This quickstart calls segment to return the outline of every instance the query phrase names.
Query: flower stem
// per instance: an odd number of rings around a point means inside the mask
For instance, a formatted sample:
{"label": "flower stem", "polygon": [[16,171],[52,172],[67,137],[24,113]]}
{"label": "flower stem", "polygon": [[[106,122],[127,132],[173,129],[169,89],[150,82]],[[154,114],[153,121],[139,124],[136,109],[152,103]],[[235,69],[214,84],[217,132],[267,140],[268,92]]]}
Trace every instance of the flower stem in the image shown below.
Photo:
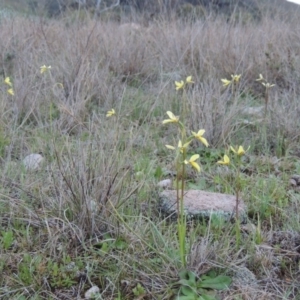
{"label": "flower stem", "polygon": [[[184,162],[186,158],[186,151],[184,148],[180,156],[180,162],[177,162],[177,169],[176,186],[177,208],[177,215],[178,231],[179,249],[180,259],[183,266],[184,267],[186,267],[186,249],[185,245],[186,233],[186,220],[184,214],[184,205],[183,201],[184,201],[185,178],[185,164]],[[184,142],[185,135],[185,131],[181,132],[183,140]],[[178,190],[181,188],[181,191]],[[180,181],[181,178],[181,183]]]}
{"label": "flower stem", "polygon": [[264,115],[264,119],[266,118],[268,106],[269,96],[269,92],[267,87],[266,86],[265,95],[265,102]]}

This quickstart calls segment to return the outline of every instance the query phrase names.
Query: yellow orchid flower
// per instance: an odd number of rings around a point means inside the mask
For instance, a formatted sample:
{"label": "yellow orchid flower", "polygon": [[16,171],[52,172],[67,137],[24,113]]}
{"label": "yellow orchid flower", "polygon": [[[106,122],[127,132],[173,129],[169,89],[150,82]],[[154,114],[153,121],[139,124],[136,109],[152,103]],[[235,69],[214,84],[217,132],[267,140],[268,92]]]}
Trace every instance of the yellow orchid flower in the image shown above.
{"label": "yellow orchid flower", "polygon": [[259,78],[255,80],[258,81],[265,81],[260,83],[267,89],[268,89],[274,86],[275,86],[275,84],[271,84],[266,81],[266,79],[261,75],[263,74],[259,74]]}
{"label": "yellow orchid flower", "polygon": [[227,79],[221,79],[222,82],[224,87],[225,87],[231,84],[231,81]]}
{"label": "yellow orchid flower", "polygon": [[238,149],[234,149],[231,145],[230,148],[235,154],[236,154],[240,156],[244,155],[250,148],[249,146],[247,150],[244,150],[243,146],[239,146]]}
{"label": "yellow orchid flower", "polygon": [[231,75],[232,78],[232,82],[238,83],[240,79],[241,75],[242,74],[238,75]]}
{"label": "yellow orchid flower", "polygon": [[106,115],[106,117],[111,117],[116,114],[115,110],[113,109],[112,109],[108,111]]}
{"label": "yellow orchid flower", "polygon": [[186,79],[186,83],[190,84],[195,82],[193,81],[192,80],[192,76],[188,76]]}
{"label": "yellow orchid flower", "polygon": [[266,83],[262,82],[263,87],[264,86],[268,89],[274,86],[275,86],[275,84],[271,84],[267,82]]}
{"label": "yellow orchid flower", "polygon": [[13,96],[14,96],[14,90],[11,88],[7,90],[7,93]]}
{"label": "yellow orchid flower", "polygon": [[179,117],[175,116],[171,111],[167,111],[167,115],[169,116],[169,119],[163,120],[162,124],[163,122],[163,124],[170,123],[178,123],[179,121]]}
{"label": "yellow orchid flower", "polygon": [[47,71],[51,69],[51,66],[48,66],[48,67],[45,65],[44,65],[40,67],[40,73],[42,74]]}
{"label": "yellow orchid flower", "polygon": [[216,163],[224,165],[229,165],[230,164],[230,160],[228,156],[225,154],[223,160],[224,161],[219,161]]}
{"label": "yellow orchid flower", "polygon": [[265,80],[263,76],[261,75],[263,74],[259,74],[259,78],[255,80],[257,81],[261,81]]}
{"label": "yellow orchid flower", "polygon": [[207,141],[203,136],[203,135],[205,132],[206,131],[202,129],[203,130],[199,130],[197,133],[192,131],[193,136],[201,142],[207,147],[209,146],[209,145]]}
{"label": "yellow orchid flower", "polygon": [[11,87],[12,87],[12,84],[10,80],[10,77],[6,77],[4,81],[5,83],[6,84]]}
{"label": "yellow orchid flower", "polygon": [[194,161],[196,161],[199,157],[199,154],[194,154],[196,155],[192,155],[189,160],[185,160],[184,162],[185,164],[189,164],[195,169],[199,172],[200,172],[200,167],[198,163]]}
{"label": "yellow orchid flower", "polygon": [[176,81],[175,80],[176,90],[178,90],[183,89],[185,85],[184,81],[181,80],[180,82]]}
{"label": "yellow orchid flower", "polygon": [[182,142],[180,139],[178,143],[178,148],[179,148],[181,153],[183,153],[184,150],[187,149],[187,148],[191,141],[186,143],[183,145],[182,146]]}
{"label": "yellow orchid flower", "polygon": [[[182,145],[182,141],[180,140],[179,139],[178,146],[179,150],[182,154],[183,152],[183,150],[187,148],[191,141],[188,142]],[[175,150],[175,147],[170,145],[165,145],[165,147],[171,150]]]}
{"label": "yellow orchid flower", "polygon": [[231,78],[231,80],[225,79],[221,79],[222,82],[224,87],[228,86],[233,83],[238,83],[240,79],[241,75],[241,74],[239,75],[231,75],[232,80]]}

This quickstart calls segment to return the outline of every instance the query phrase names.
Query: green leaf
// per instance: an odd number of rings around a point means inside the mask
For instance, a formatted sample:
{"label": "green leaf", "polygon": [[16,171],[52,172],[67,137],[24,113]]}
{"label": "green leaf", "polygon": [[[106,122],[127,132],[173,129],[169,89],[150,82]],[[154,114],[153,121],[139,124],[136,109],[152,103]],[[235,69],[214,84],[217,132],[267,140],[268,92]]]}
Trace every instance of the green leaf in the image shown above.
{"label": "green leaf", "polygon": [[230,285],[232,281],[230,277],[226,276],[218,276],[214,278],[205,278],[205,279],[198,282],[197,286],[203,288],[207,288],[221,290],[226,288]]}
{"label": "green leaf", "polygon": [[127,248],[128,246],[127,242],[120,238],[118,238],[115,242],[114,244],[115,248],[119,250],[123,250]]}
{"label": "green leaf", "polygon": [[182,286],[180,290],[183,295],[187,296],[191,296],[195,295],[196,291],[194,291],[191,287],[187,286]]}
{"label": "green leaf", "polygon": [[132,290],[134,295],[136,296],[140,296],[144,294],[145,294],[145,290],[143,286],[139,283],[138,283],[136,287]]}
{"label": "green leaf", "polygon": [[215,300],[217,299],[213,296],[211,296],[207,294],[202,294],[200,297],[201,300]]}
{"label": "green leaf", "polygon": [[196,277],[195,273],[191,272],[193,271],[186,270],[182,270],[179,274],[180,279],[189,281],[191,285],[191,283],[196,283]]}
{"label": "green leaf", "polygon": [[10,231],[4,231],[2,232],[3,240],[3,248],[6,250],[8,250],[11,246],[12,245],[14,240],[14,236],[13,231],[9,230]]}
{"label": "green leaf", "polygon": [[109,244],[107,242],[103,242],[102,244],[101,242],[101,251],[105,253],[108,253],[109,249]]}
{"label": "green leaf", "polygon": [[208,276],[212,278],[218,277],[217,276],[217,272],[215,270],[211,270],[207,273],[207,277]]}
{"label": "green leaf", "polygon": [[163,171],[161,167],[159,166],[157,166],[156,171],[155,169],[154,176],[155,178],[160,180],[161,179],[163,175]]}
{"label": "green leaf", "polygon": [[179,284],[182,286],[187,286],[192,288],[196,287],[196,282],[191,281],[184,279],[183,279],[179,281]]}

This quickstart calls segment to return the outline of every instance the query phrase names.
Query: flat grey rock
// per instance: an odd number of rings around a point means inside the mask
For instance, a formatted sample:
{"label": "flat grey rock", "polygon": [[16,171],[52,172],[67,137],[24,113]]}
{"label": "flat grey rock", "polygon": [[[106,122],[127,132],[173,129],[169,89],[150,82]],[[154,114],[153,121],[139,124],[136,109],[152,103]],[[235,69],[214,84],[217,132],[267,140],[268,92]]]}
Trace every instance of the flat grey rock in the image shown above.
{"label": "flat grey rock", "polygon": [[42,155],[35,153],[31,153],[33,154],[30,154],[23,159],[23,165],[25,166],[26,170],[37,170],[40,166],[44,159]]}
{"label": "flat grey rock", "polygon": [[[200,218],[208,218],[213,215],[217,215],[223,217],[228,220],[235,216],[236,200],[234,195],[223,194],[219,193],[215,193],[198,190],[186,190],[184,196],[184,209],[185,215],[189,218],[197,219]],[[160,211],[166,215],[171,215],[177,219],[176,190],[165,190],[159,194],[159,205]],[[246,205],[241,198],[239,201],[239,217],[243,222],[246,218]]]}
{"label": "flat grey rock", "polygon": [[240,287],[250,286],[255,287],[259,286],[258,285],[258,281],[255,276],[254,273],[245,267],[240,267],[235,269],[231,272],[234,274],[231,274],[232,280],[233,285]]}

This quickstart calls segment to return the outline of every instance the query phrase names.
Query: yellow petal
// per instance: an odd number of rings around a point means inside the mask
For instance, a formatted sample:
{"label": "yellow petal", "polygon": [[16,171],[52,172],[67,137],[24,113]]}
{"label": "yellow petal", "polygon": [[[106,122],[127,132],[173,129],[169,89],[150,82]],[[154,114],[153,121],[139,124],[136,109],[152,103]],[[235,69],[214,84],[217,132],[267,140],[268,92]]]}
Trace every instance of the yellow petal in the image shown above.
{"label": "yellow petal", "polygon": [[205,132],[205,131],[203,128],[201,131],[200,129],[197,133],[192,131],[192,133],[195,137],[200,136],[202,136]]}
{"label": "yellow petal", "polygon": [[185,148],[189,145],[191,141],[188,142],[183,145],[182,146],[182,142],[183,141],[179,140],[178,145],[179,148]]}
{"label": "yellow petal", "polygon": [[179,121],[179,117],[175,116],[171,111],[167,111],[167,113],[170,119],[163,120],[162,124],[163,123],[164,124],[168,123],[175,122],[175,123]]}
{"label": "yellow petal", "polygon": [[44,65],[40,67],[40,73],[43,74],[47,69],[48,68]]}
{"label": "yellow petal", "polygon": [[243,155],[246,154],[246,151],[247,153],[250,148],[250,146],[246,149],[248,150],[244,150],[243,146],[239,146],[238,153],[239,155]]}
{"label": "yellow petal", "polygon": [[230,148],[232,151],[233,152],[237,154],[237,152],[231,145]]}
{"label": "yellow petal", "polygon": [[186,79],[186,83],[194,83],[194,81],[192,81],[192,76],[188,76]]}
{"label": "yellow petal", "polygon": [[40,67],[40,73],[42,74],[48,70],[51,69],[51,66],[48,66],[48,67],[45,65],[44,65]]}
{"label": "yellow petal", "polygon": [[187,161],[186,159],[184,162],[185,164],[189,164],[199,172],[200,172],[200,166],[195,161],[199,158],[199,154],[196,154],[192,155],[190,159]]}
{"label": "yellow petal", "polygon": [[261,81],[265,79],[263,77],[262,74],[259,74],[259,78],[257,79],[255,80],[257,81]]}
{"label": "yellow petal", "polygon": [[192,133],[196,139],[197,139],[201,142],[207,147],[209,146],[208,142],[207,141],[203,136],[203,135],[205,132],[205,130],[203,129],[201,130],[199,130],[198,133],[196,133],[192,131]]}
{"label": "yellow petal", "polygon": [[198,171],[199,173],[200,171],[200,165],[199,167],[198,163],[191,161],[190,163],[192,167]]}
{"label": "yellow petal", "polygon": [[176,89],[177,90],[182,89],[184,86],[184,81],[180,81],[180,82],[175,81]]}
{"label": "yellow petal", "polygon": [[195,154],[193,155],[192,155],[189,161],[192,162],[193,162],[199,158],[199,154]]}
{"label": "yellow petal", "polygon": [[174,147],[170,145],[165,145],[165,147],[171,150],[175,150],[175,147]]}
{"label": "yellow petal", "polygon": [[7,93],[13,96],[14,96],[14,92],[12,88],[11,88],[7,90]]}
{"label": "yellow petal", "polygon": [[243,146],[239,146],[237,154],[240,155],[240,156],[245,154],[245,150],[244,150]]}
{"label": "yellow petal", "polygon": [[12,84],[10,80],[10,77],[6,77],[4,81],[5,83],[11,87],[12,87]]}
{"label": "yellow petal", "polygon": [[219,161],[216,163],[224,165],[229,165],[230,164],[230,160],[228,156],[225,154],[223,160],[224,161]]}
{"label": "yellow petal", "polygon": [[171,111],[167,111],[167,115],[168,115],[170,119],[175,119],[176,117]]}
{"label": "yellow petal", "polygon": [[114,115],[115,115],[115,111],[116,110],[112,109],[111,110],[107,112],[106,117],[110,117]]}
{"label": "yellow petal", "polygon": [[222,82],[224,87],[225,87],[231,84],[231,81],[226,79],[221,79]]}
{"label": "yellow petal", "polygon": [[207,148],[209,145],[207,141],[204,137],[199,138],[199,139]]}
{"label": "yellow petal", "polygon": [[266,83],[262,83],[267,89],[272,87],[276,85],[274,84]]}
{"label": "yellow petal", "polygon": [[238,75],[231,75],[232,79],[232,81],[238,83],[240,79],[241,75],[242,74]]}
{"label": "yellow petal", "polygon": [[165,119],[167,120],[163,120],[162,124],[170,123],[174,122],[174,121],[170,119]]}
{"label": "yellow petal", "polygon": [[247,150],[246,150],[242,147],[244,146],[240,146],[236,149],[238,150],[234,149],[231,145],[230,147],[231,151],[240,156],[244,155],[250,148],[249,146]]}

